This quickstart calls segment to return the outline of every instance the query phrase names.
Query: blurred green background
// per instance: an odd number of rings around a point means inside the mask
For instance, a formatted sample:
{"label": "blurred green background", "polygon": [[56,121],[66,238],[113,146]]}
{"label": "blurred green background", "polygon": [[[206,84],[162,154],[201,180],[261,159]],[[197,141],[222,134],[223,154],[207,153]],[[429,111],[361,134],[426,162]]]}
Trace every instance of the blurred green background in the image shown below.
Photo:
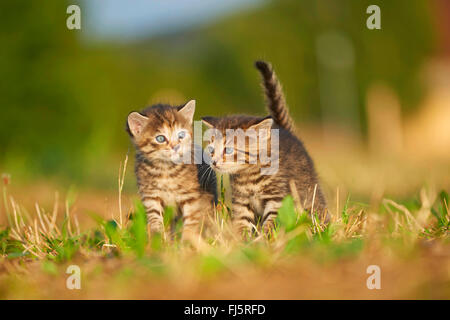
{"label": "blurred green background", "polygon": [[[124,130],[126,115],[133,110],[138,110],[153,102],[181,103],[194,97],[197,101],[196,117],[241,112],[259,114],[265,113],[258,75],[253,66],[253,61],[261,58],[272,62],[284,86],[289,105],[298,125],[320,125],[328,111],[335,114],[330,119],[354,127],[364,139],[367,135],[366,92],[371,83],[381,81],[397,92],[403,113],[413,112],[423,99],[424,89],[419,77],[421,65],[439,49],[435,7],[441,2],[420,0],[367,1],[341,0],[302,1],[296,0],[252,1],[247,5],[236,5],[223,15],[216,11],[197,24],[166,13],[166,20],[175,19],[179,24],[160,28],[154,32],[147,26],[139,27],[139,36],[112,33],[105,36],[96,25],[104,5],[105,11],[109,1],[91,3],[80,1],[33,1],[15,0],[0,2],[0,106],[0,172],[7,172],[17,179],[55,178],[105,188],[116,188],[118,166],[131,146]],[[70,3],[81,6],[82,30],[66,29],[66,9]],[[366,29],[366,9],[371,3],[381,6],[382,30]],[[124,18],[120,23],[126,24],[131,2],[122,1]],[[205,1],[213,13],[215,2]],[[171,0],[169,4],[176,8],[179,1]],[[156,1],[147,1],[149,11]],[[203,8],[202,17],[209,14],[208,8]],[[116,10],[121,5],[114,1]]]}

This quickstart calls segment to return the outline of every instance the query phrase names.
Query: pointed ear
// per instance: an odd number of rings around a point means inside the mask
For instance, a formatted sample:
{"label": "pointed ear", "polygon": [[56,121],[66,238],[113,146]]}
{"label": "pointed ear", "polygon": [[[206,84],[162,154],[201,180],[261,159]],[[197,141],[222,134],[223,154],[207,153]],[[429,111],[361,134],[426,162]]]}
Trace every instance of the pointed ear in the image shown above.
{"label": "pointed ear", "polygon": [[194,100],[190,100],[190,101],[186,103],[183,107],[178,110],[178,113],[181,115],[191,123],[192,123],[195,110],[196,101]]}
{"label": "pointed ear", "polygon": [[148,118],[144,116],[137,112],[133,112],[129,114],[127,121],[127,130],[129,134],[135,137],[138,137],[142,132],[145,127],[146,123],[147,125]]}
{"label": "pointed ear", "polygon": [[270,117],[268,117],[261,120],[261,121],[249,127],[249,129],[259,130],[262,129],[270,130],[271,129],[273,124],[273,119]]}
{"label": "pointed ear", "polygon": [[202,121],[204,125],[208,127],[210,129],[214,128],[215,126],[216,118],[207,116],[208,117],[202,117]]}

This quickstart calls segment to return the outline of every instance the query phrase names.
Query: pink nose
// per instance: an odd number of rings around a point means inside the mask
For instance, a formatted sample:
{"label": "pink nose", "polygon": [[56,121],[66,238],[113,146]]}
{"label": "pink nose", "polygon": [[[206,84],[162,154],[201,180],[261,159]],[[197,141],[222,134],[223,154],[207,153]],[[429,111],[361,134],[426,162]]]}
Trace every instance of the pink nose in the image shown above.
{"label": "pink nose", "polygon": [[172,150],[176,152],[180,149],[180,145],[178,144],[176,145],[171,149],[174,149]]}

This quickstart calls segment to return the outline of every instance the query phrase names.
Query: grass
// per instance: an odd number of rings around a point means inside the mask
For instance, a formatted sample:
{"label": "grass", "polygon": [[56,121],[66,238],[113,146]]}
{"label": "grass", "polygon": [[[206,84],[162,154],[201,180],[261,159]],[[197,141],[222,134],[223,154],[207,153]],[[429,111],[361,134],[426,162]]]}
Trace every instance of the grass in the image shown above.
{"label": "grass", "polygon": [[[93,212],[87,213],[95,225],[89,228],[80,223],[72,208],[76,197],[70,191],[64,202],[64,210],[60,212],[57,197],[51,210],[45,210],[36,203],[33,214],[21,206],[8,191],[9,178],[5,177],[3,184],[3,207],[8,225],[0,230],[0,298],[245,298],[450,298],[450,224],[449,195],[444,190],[436,194],[423,188],[417,196],[401,202],[383,198],[376,207],[354,202],[349,195],[341,205],[338,189],[330,222],[325,226],[316,215],[310,216],[303,211],[295,194],[284,199],[276,223],[276,228],[270,238],[258,233],[246,241],[240,241],[231,230],[230,209],[225,200],[225,189],[222,180],[220,201],[205,233],[204,240],[193,244],[181,242],[182,222],[175,220],[174,208],[166,208],[164,223],[166,228],[163,234],[149,234],[144,207],[136,200],[132,209],[126,212],[122,211],[122,191],[126,165],[126,160],[119,172],[119,216],[108,218]],[[79,265],[82,271],[82,290],[70,290],[65,287],[66,269],[71,264]],[[382,290],[370,290],[366,288],[367,267],[373,264],[380,265],[382,272]]]}

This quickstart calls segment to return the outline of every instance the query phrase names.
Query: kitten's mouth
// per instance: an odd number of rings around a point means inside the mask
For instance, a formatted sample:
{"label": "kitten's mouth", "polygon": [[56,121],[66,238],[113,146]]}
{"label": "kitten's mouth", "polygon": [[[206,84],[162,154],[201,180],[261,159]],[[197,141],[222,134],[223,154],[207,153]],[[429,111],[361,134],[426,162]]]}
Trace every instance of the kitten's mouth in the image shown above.
{"label": "kitten's mouth", "polygon": [[237,171],[238,169],[239,168],[227,166],[223,166],[215,164],[210,164],[210,165],[214,170],[219,172],[222,173],[233,173]]}
{"label": "kitten's mouth", "polygon": [[179,162],[181,162],[183,158],[183,155],[181,154],[175,153],[177,154],[173,154],[170,156],[170,160],[171,160],[178,163]]}
{"label": "kitten's mouth", "polygon": [[215,170],[220,171],[220,169],[217,165],[211,164],[209,165]]}
{"label": "kitten's mouth", "polygon": [[[182,151],[178,151],[180,152],[172,153],[171,153],[169,157],[172,162],[179,163],[184,163],[184,161],[189,161],[189,159],[190,159],[187,153],[186,153]],[[189,163],[191,162],[187,162]]]}

